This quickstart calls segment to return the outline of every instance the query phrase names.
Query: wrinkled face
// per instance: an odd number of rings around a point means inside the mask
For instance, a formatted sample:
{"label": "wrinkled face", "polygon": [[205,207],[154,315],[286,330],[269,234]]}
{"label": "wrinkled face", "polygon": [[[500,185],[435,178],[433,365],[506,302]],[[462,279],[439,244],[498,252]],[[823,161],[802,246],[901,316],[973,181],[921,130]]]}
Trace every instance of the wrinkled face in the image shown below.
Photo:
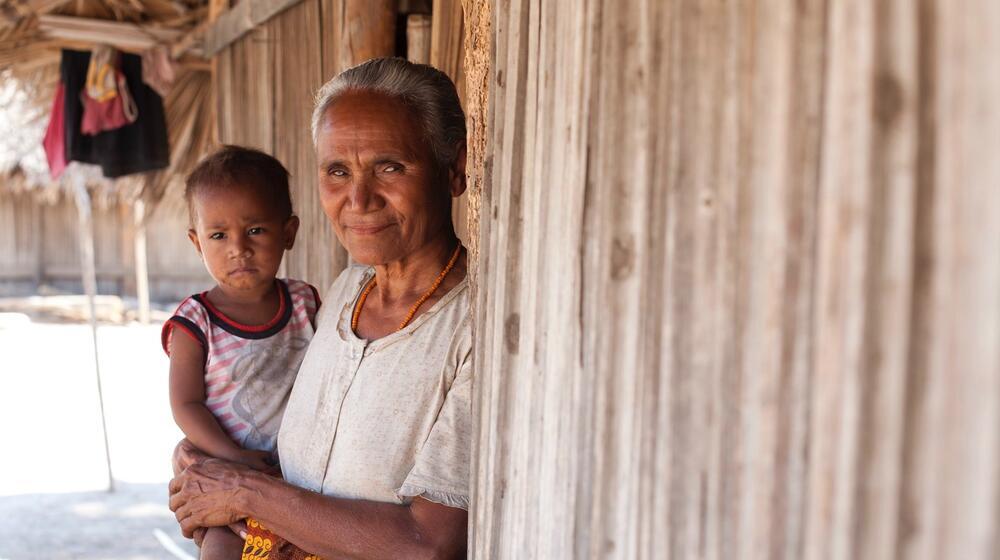
{"label": "wrinkled face", "polygon": [[419,126],[408,108],[399,101],[379,94],[354,92],[338,98],[325,112],[317,135],[317,154],[320,201],[338,237],[357,263],[378,265],[400,260],[451,229],[450,200],[455,187],[449,184],[449,172],[436,170],[429,146],[423,140]]}
{"label": "wrinkled face", "polygon": [[299,221],[295,216],[286,219],[251,189],[236,187],[221,189],[206,189],[196,195],[192,202],[194,229],[189,230],[189,237],[203,259],[210,274],[221,287],[230,291],[249,291],[269,287],[274,281],[285,250],[292,248]]}

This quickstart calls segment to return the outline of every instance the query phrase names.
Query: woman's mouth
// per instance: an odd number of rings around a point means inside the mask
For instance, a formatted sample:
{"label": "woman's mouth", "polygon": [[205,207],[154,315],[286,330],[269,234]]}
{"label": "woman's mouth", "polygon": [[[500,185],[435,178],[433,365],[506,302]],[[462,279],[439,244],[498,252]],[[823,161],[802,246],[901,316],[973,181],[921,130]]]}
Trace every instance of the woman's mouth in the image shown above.
{"label": "woman's mouth", "polygon": [[347,229],[351,232],[357,235],[371,235],[376,234],[386,229],[392,225],[392,223],[384,223],[386,224],[363,225],[359,225],[347,226]]}

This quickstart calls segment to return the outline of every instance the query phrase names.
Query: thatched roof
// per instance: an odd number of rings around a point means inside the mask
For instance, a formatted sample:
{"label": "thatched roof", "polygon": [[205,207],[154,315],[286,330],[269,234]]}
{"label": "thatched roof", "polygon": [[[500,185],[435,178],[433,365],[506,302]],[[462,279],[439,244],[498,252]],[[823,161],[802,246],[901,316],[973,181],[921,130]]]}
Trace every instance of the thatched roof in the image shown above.
{"label": "thatched roof", "polygon": [[206,18],[208,0],[15,0],[0,4],[0,131],[0,193],[12,191],[31,191],[46,199],[54,200],[71,189],[75,181],[83,179],[98,199],[111,200],[116,199],[133,200],[141,195],[153,208],[168,188],[176,188],[192,165],[211,147],[213,117],[210,102],[210,76],[207,65],[187,62],[178,65],[177,80],[164,100],[171,154],[171,166],[165,170],[110,180],[103,178],[97,166],[72,163],[58,182],[51,179],[41,142],[47,125],[58,76],[60,48],[89,48],[95,44],[77,38],[53,37],[48,27],[53,17],[68,16],[136,25],[139,33],[153,38],[188,34]]}

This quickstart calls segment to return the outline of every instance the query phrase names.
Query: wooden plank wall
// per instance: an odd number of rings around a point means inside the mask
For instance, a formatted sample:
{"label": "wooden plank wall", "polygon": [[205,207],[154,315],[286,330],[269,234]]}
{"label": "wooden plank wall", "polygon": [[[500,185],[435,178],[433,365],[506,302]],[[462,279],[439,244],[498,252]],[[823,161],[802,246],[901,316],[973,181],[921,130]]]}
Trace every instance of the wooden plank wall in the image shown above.
{"label": "wooden plank wall", "polygon": [[[64,198],[54,203],[42,203],[30,194],[6,194],[0,197],[0,296],[18,296],[34,294],[41,283],[79,294],[82,290],[81,281],[77,210],[72,199]],[[180,203],[161,209],[150,220],[147,236],[151,293],[155,301],[174,301],[211,286],[211,279],[186,237],[188,224],[186,212]],[[99,293],[115,295],[134,295],[134,276],[131,205],[115,205],[109,206],[97,205],[94,210],[95,226],[95,253]]]}
{"label": "wooden plank wall", "polygon": [[288,276],[303,279],[325,290],[347,264],[348,256],[337,240],[320,205],[316,188],[316,164],[310,129],[313,96],[320,86],[341,70],[375,56],[392,56],[395,48],[395,1],[367,2],[356,0],[305,0],[254,29],[251,34],[223,50],[218,57],[217,92],[220,138],[223,142],[257,147],[278,157],[290,171],[294,208],[302,223],[295,248],[286,256],[285,269]]}
{"label": "wooden plank wall", "polygon": [[492,58],[488,134],[478,204],[476,442],[471,546],[476,558],[994,559],[1000,546],[1000,159],[994,155],[1000,139],[1000,3],[990,0],[735,2],[688,0],[508,1],[494,5]]}

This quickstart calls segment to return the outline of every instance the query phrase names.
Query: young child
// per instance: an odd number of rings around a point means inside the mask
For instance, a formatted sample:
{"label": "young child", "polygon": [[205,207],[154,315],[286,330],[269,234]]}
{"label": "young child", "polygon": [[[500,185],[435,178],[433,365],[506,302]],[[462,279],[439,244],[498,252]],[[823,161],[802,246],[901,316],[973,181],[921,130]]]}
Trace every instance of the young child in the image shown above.
{"label": "young child", "polygon": [[[170,358],[169,391],[173,417],[190,442],[212,456],[242,463],[260,471],[276,472],[276,437],[286,402],[307,346],[314,332],[314,320],[321,301],[314,287],[301,281],[275,279],[285,251],[292,248],[300,220],[292,213],[287,171],[277,159],[260,151],[228,145],[199,163],[187,178],[185,195],[192,223],[188,235],[217,285],[208,291],[187,298],[162,328],[162,345]],[[232,550],[232,542],[243,542],[227,528],[212,528],[206,534],[202,544],[202,558],[211,558],[215,550]]]}

